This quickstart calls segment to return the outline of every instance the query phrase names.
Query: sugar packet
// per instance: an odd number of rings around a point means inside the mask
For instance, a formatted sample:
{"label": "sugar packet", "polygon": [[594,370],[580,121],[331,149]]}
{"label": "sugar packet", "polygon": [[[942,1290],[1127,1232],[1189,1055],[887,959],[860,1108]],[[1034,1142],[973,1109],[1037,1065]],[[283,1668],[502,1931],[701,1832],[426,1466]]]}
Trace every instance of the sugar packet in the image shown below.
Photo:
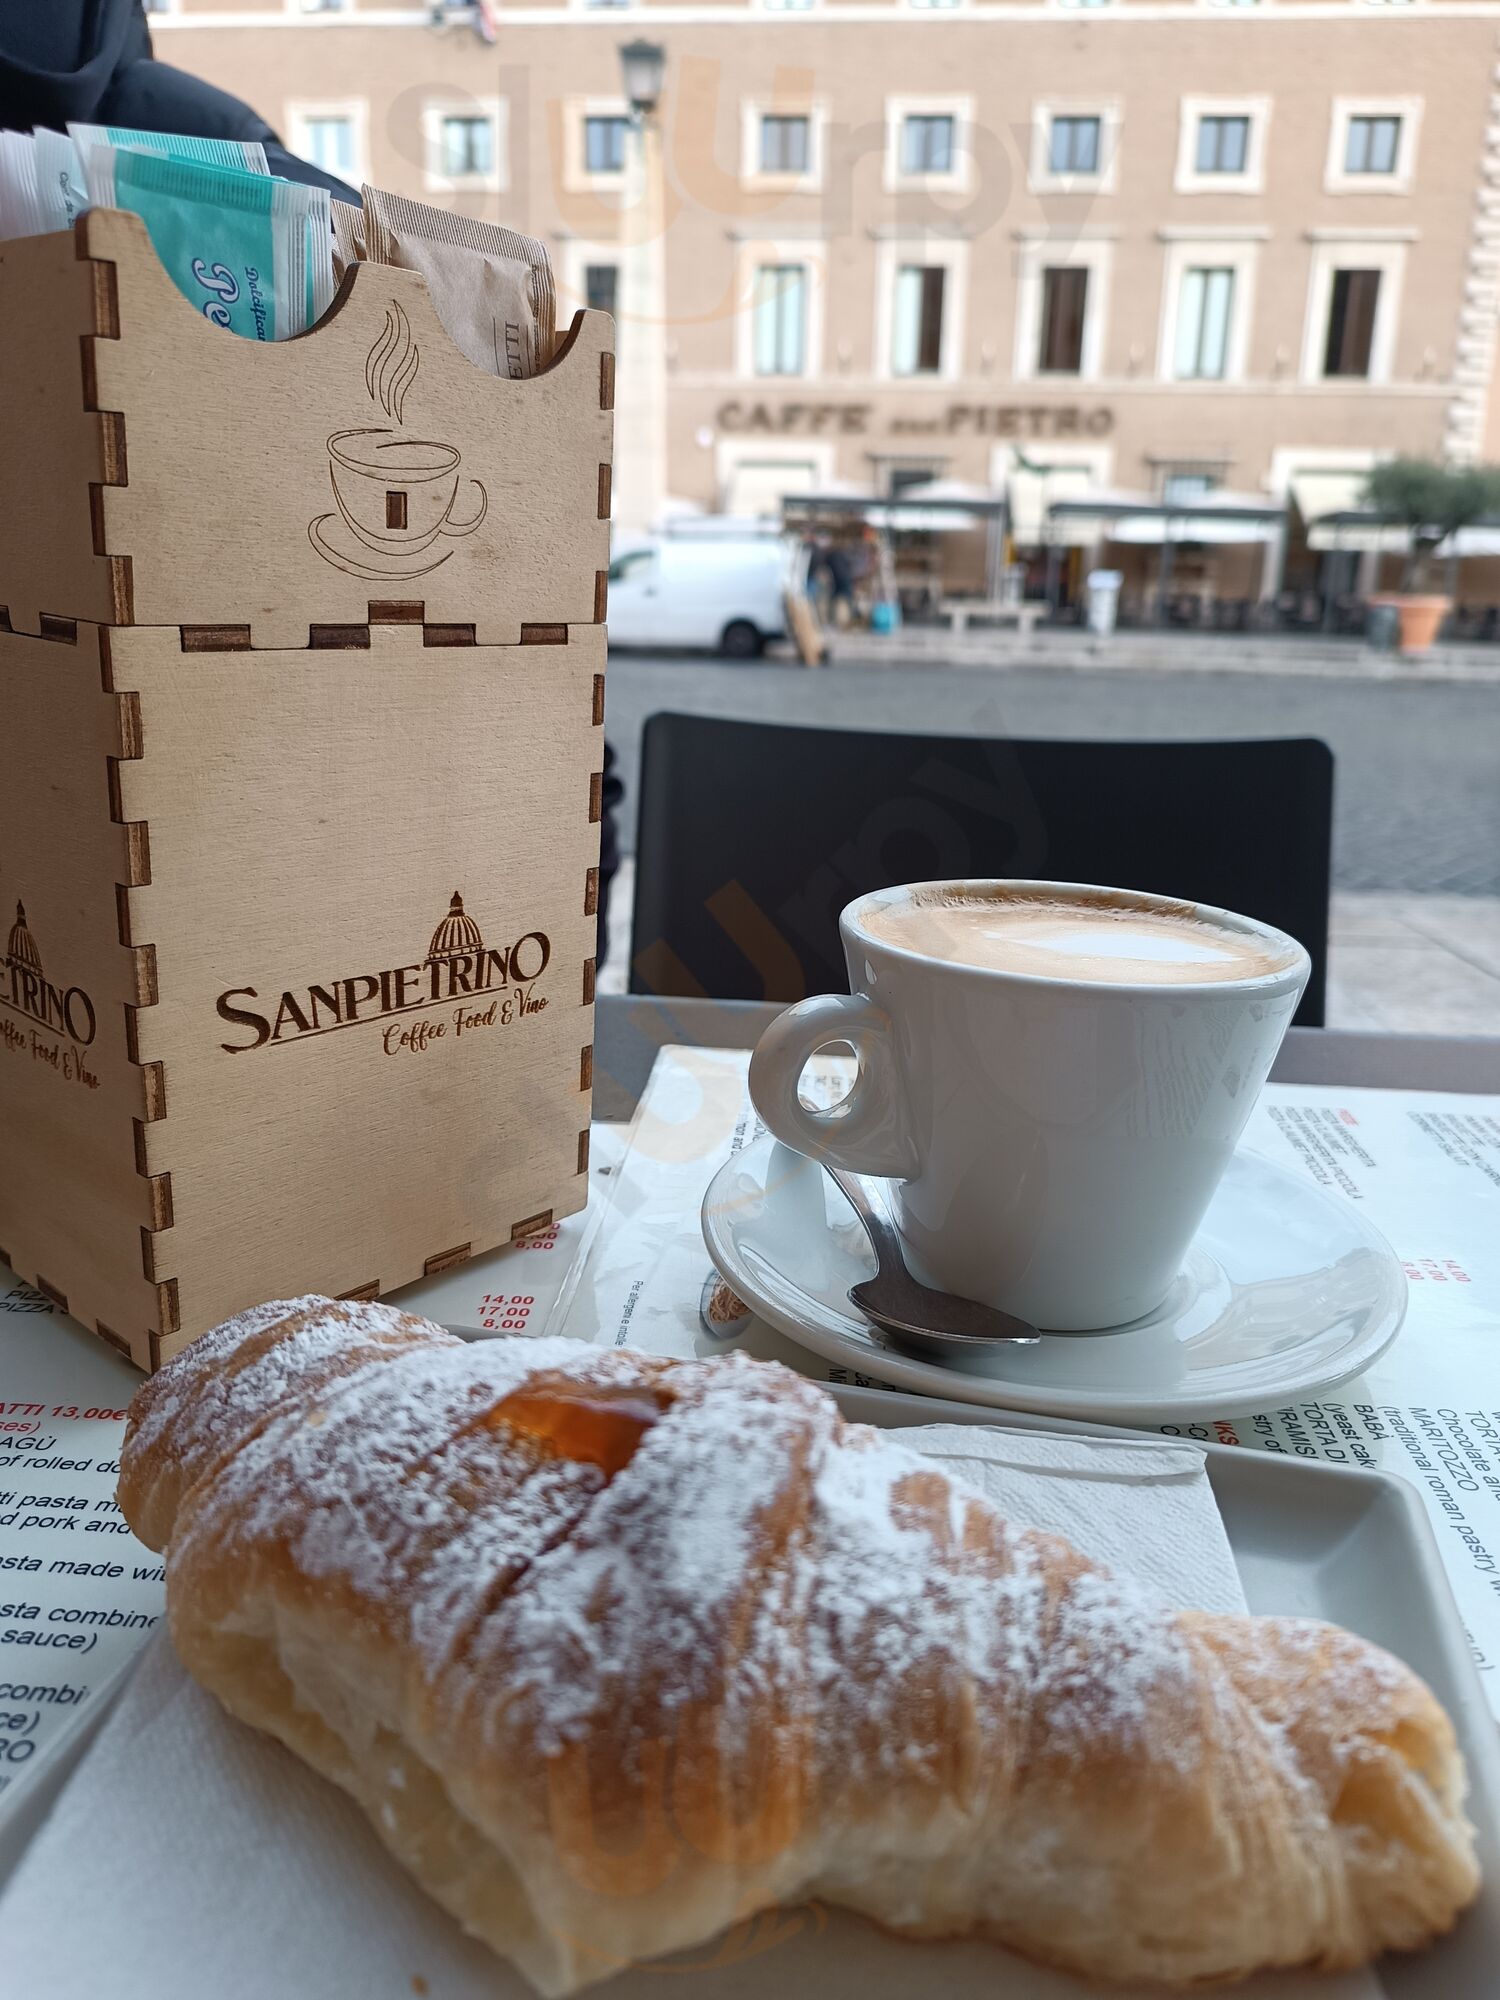
{"label": "sugar packet", "polygon": [[138,129],[69,122],[68,135],[81,153],[98,144],[232,168],[261,175],[270,173],[264,147],[260,142],[155,132]]}
{"label": "sugar packet", "polygon": [[41,233],[35,219],[37,213],[35,149],[33,134],[0,130],[0,241]]}
{"label": "sugar packet", "polygon": [[70,140],[58,133],[38,129],[35,133],[0,132],[0,239],[50,233],[68,228],[89,203],[75,148]]}
{"label": "sugar packet", "polygon": [[556,325],[555,286],[545,245],[521,233],[434,208],[366,185],[363,189],[366,251],[369,261],[416,270],[426,278],[435,309],[454,342],[473,364],[499,377],[522,378],[538,374],[551,361]]}
{"label": "sugar packet", "polygon": [[39,220],[39,233],[72,227],[74,220],[89,207],[86,179],[78,149],[70,136],[44,128],[37,128],[33,134]]}
{"label": "sugar packet", "polygon": [[85,165],[90,200],[97,206],[129,209],[142,217],[160,261],[181,292],[213,323],[258,340],[285,339],[306,330],[329,307],[333,292],[331,227],[328,190],[231,168],[95,143],[86,148]]}
{"label": "sugar packet", "polygon": [[331,214],[334,243],[333,258],[334,279],[337,283],[351,264],[364,260],[366,256],[364,213],[360,207],[334,198],[331,202]]}

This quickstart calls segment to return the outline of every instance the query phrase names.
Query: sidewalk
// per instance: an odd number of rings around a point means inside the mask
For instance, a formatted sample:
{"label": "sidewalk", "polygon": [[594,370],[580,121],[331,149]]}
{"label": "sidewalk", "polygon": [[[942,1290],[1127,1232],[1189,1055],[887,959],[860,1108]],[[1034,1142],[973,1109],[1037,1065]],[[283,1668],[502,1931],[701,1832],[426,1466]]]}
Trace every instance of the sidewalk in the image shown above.
{"label": "sidewalk", "polygon": [[946,626],[919,625],[881,636],[864,630],[828,633],[828,665],[854,669],[929,666],[1074,670],[1154,670],[1222,675],[1281,675],[1388,682],[1500,686],[1500,646],[1439,646],[1424,655],[1408,656],[1370,649],[1357,641],[1310,636],[1215,633],[1175,629],[1121,631],[1102,639],[1079,628],[1038,629],[1025,638],[1013,630],[991,627],[955,634]]}
{"label": "sidewalk", "polygon": [[[1500,1036],[1500,897],[1336,891],[1332,900],[1327,1026],[1370,1031]],[[610,891],[610,950],[597,982],[600,994],[626,991],[635,862],[625,858]]]}

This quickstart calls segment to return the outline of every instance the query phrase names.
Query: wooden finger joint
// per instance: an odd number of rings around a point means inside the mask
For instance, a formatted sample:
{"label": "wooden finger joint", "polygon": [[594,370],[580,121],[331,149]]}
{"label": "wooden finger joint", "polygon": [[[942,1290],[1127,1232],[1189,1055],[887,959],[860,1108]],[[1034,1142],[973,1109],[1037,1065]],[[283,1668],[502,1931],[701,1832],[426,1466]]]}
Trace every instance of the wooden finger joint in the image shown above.
{"label": "wooden finger joint", "polygon": [[514,1243],[541,1232],[551,1227],[553,1222],[553,1208],[548,1208],[513,1224],[510,1233],[510,1241]]}
{"label": "wooden finger joint", "polygon": [[423,1277],[433,1277],[469,1260],[472,1254],[471,1242],[466,1242],[427,1257],[423,1265]]}
{"label": "wooden finger joint", "polygon": [[[181,1325],[178,1281],[174,1278],[157,1285],[161,1336],[177,1333]],[[153,1359],[153,1366],[159,1365],[159,1361]]]}
{"label": "wooden finger joint", "polygon": [[184,653],[212,652],[250,650],[252,641],[249,625],[183,625],[179,627],[180,647]]}
{"label": "wooden finger joint", "polygon": [[593,1077],[593,1044],[582,1047],[580,1058],[580,1092],[587,1093],[592,1089]]}
{"label": "wooden finger joint", "polygon": [[584,1174],[588,1171],[590,1152],[590,1130],[586,1127],[578,1134],[576,1174]]}
{"label": "wooden finger joint", "polygon": [[173,1225],[174,1215],[170,1171],[147,1176],[152,1219],[151,1228],[156,1232],[168,1231]]}
{"label": "wooden finger joint", "polygon": [[375,1279],[336,1296],[343,1302],[372,1302],[379,1298],[381,1290],[380,1280]]}
{"label": "wooden finger joint", "polygon": [[603,769],[590,773],[589,786],[589,805],[588,816],[590,824],[597,824],[602,821],[603,807]]}
{"label": "wooden finger joint", "polygon": [[371,643],[369,624],[351,624],[343,625],[319,624],[309,626],[309,650],[369,650]]}
{"label": "wooden finger joint", "polygon": [[595,998],[597,961],[595,957],[591,956],[584,960],[582,984],[582,1004],[586,1006],[593,1004]]}
{"label": "wooden finger joint", "polygon": [[605,677],[600,673],[592,676],[591,705],[591,722],[594,727],[602,727],[604,720],[605,688]]}
{"label": "wooden finger joint", "polygon": [[66,1293],[48,1281],[42,1274],[38,1273],[35,1279],[35,1289],[40,1293],[62,1312],[68,1313],[68,1299]]}

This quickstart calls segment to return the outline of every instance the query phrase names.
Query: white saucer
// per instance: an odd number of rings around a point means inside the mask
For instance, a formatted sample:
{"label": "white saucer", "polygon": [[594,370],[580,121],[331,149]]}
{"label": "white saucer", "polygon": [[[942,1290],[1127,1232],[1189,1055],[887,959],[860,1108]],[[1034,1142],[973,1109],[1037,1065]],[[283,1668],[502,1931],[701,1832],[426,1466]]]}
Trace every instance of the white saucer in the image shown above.
{"label": "white saucer", "polygon": [[846,1298],[848,1287],[876,1272],[867,1238],[846,1201],[821,1168],[763,1134],[719,1170],[704,1197],[702,1220],[707,1249],[723,1279],[761,1318],[798,1343],[870,1379],[977,1404],[1103,1422],[1147,1425],[1257,1413],[1319,1394],[1368,1368],[1395,1338],[1406,1308],[1406,1278],[1390,1246],[1359,1214],[1303,1177],[1247,1150],[1235,1154],[1169,1297],[1155,1313],[1104,1336],[1047,1336],[1035,1347],[1001,1347],[982,1357],[934,1363],[886,1346]]}
{"label": "white saucer", "polygon": [[450,546],[435,554],[432,543],[418,550],[403,551],[398,549],[377,551],[368,547],[354,535],[341,515],[335,511],[319,517],[309,525],[308,533],[314,547],[325,559],[348,573],[370,580],[407,579],[427,574],[445,562],[453,552]]}

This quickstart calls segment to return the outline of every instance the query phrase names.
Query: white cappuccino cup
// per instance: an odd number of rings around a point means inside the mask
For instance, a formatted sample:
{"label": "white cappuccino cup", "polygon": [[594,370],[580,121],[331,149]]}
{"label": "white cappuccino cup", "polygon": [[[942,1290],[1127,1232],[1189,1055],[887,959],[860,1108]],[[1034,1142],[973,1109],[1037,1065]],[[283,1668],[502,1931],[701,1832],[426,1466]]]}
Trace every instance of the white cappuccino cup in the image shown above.
{"label": "white cappuccino cup", "polygon": [[[1056,1331],[1091,1331],[1127,1323],[1153,1311],[1167,1294],[1255,1103],[1311,971],[1306,949],[1280,930],[1208,905],[1087,885],[973,879],[878,890],[849,904],[840,917],[851,993],[814,997],[787,1010],[764,1033],[751,1061],[750,1088],[755,1108],[774,1136],[803,1155],[896,1183],[896,1217],[911,1272],[920,1280]],[[803,1103],[798,1082],[812,1054],[834,1040],[852,1043],[860,1060],[853,1088],[831,1111]]]}

